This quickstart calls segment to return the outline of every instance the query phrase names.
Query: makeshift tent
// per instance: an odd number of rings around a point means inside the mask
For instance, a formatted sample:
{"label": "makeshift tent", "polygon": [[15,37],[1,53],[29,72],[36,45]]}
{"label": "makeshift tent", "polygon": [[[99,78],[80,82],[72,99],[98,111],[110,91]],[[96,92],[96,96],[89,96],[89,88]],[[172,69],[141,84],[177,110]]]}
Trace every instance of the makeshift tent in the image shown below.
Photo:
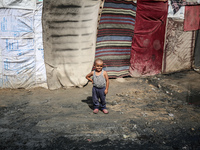
{"label": "makeshift tent", "polygon": [[[1,26],[0,35],[0,88],[26,88],[42,86],[43,87],[47,87],[46,82],[46,73],[44,63],[43,53],[42,34],[41,15],[42,17],[42,2],[37,2],[37,7],[35,10],[36,1],[17,1],[11,5],[10,0],[8,4],[8,1],[1,1],[1,4],[7,4],[2,6],[9,8],[1,8],[0,11],[1,16],[0,17]],[[26,10],[26,4],[31,4]]]}
{"label": "makeshift tent", "polygon": [[165,31],[168,7],[167,2],[163,2],[143,0],[139,0],[138,2],[137,0],[136,23],[134,31],[134,35],[132,44],[131,57],[130,61],[131,63],[130,68],[130,72],[133,77],[152,75],[153,75],[157,74],[161,72],[164,43]]}
{"label": "makeshift tent", "polygon": [[[199,47],[200,35],[198,30],[196,33],[196,43],[195,40],[194,31],[189,31],[199,29],[199,0],[173,0],[169,1],[168,23],[166,27],[167,5],[167,0],[137,0],[137,18],[136,15],[136,4],[131,0],[67,0],[51,1],[45,0],[44,5],[43,24],[44,32],[41,26],[42,0],[0,0],[1,13],[0,20],[1,24],[0,31],[0,88],[26,88],[42,86],[47,88],[46,71],[47,68],[48,89],[56,89],[62,87],[78,86],[81,87],[87,83],[85,75],[91,71],[95,57],[104,59],[105,65],[105,69],[108,73],[110,78],[129,76],[129,69],[132,76],[142,76],[153,75],[161,72],[161,66],[163,66],[162,73],[168,73],[192,68],[191,67],[194,56],[194,68],[199,70],[200,64],[200,51]],[[100,21],[98,35],[97,34],[97,21]],[[45,56],[43,53],[43,40],[44,42]],[[165,38],[165,27],[167,30]],[[184,32],[183,27],[188,31]],[[44,36],[42,41],[42,31]]]}
{"label": "makeshift tent", "polygon": [[95,49],[96,37],[98,14],[100,2],[99,0],[65,0],[53,1],[45,0],[44,3],[43,24],[43,28],[45,55],[45,61],[47,76],[47,81],[49,89],[56,89],[62,87],[67,87],[76,86],[81,87],[87,83],[87,79],[85,77],[91,70],[93,65],[95,54]]}
{"label": "makeshift tent", "polygon": [[108,73],[109,77],[112,78],[127,76],[129,75],[128,68],[129,70],[130,60],[130,55],[132,39],[134,28],[135,22],[136,8],[136,4],[130,1],[107,0],[105,0],[104,7],[102,12],[100,21],[99,26],[97,38],[96,51],[95,57],[103,59],[105,64],[105,68],[104,68]]}

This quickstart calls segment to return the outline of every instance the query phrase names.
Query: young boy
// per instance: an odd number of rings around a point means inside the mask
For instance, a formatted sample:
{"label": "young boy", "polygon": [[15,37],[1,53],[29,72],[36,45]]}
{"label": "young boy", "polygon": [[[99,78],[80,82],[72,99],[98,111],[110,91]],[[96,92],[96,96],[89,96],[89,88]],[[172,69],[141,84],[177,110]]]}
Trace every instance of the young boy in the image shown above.
{"label": "young boy", "polygon": [[[109,113],[107,109],[106,108],[106,102],[105,100],[107,92],[108,94],[109,82],[108,75],[106,71],[102,70],[103,66],[103,60],[101,59],[96,59],[94,64],[95,70],[89,73],[86,77],[86,79],[87,79],[93,83],[92,94],[93,103],[94,107],[93,113],[97,114],[99,110],[99,106],[105,115]],[[93,79],[89,78],[92,76],[93,76]],[[100,103],[99,101],[100,98]]]}

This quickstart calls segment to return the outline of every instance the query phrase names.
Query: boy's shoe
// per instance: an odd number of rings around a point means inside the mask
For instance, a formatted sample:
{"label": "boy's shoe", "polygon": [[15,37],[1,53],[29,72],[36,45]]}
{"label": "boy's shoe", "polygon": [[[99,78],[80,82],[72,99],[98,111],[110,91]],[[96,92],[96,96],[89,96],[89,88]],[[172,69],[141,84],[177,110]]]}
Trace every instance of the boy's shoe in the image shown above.
{"label": "boy's shoe", "polygon": [[100,109],[94,109],[93,112],[95,114],[97,114],[99,110]]}
{"label": "boy's shoe", "polygon": [[104,109],[102,110],[104,114],[108,114],[110,112],[106,109]]}

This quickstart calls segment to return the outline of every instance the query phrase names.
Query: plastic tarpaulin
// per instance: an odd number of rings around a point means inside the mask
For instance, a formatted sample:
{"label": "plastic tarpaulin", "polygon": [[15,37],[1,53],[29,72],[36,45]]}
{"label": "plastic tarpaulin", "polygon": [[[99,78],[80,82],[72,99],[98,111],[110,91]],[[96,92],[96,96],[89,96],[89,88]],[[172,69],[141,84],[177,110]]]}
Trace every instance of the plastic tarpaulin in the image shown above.
{"label": "plastic tarpaulin", "polygon": [[183,31],[183,21],[181,20],[174,20],[170,18],[168,20],[166,35],[166,44],[164,53],[163,64],[163,68],[162,72],[165,73],[172,73],[172,72],[184,70],[191,69],[193,56],[194,46],[195,41],[194,40],[194,36],[195,36],[193,31],[189,31],[187,32]]}
{"label": "plastic tarpaulin", "polygon": [[28,10],[12,9],[0,9],[0,20],[1,24],[0,35],[1,38],[18,38],[16,37],[25,38],[34,38],[34,18],[34,14],[32,10]]}
{"label": "plastic tarpaulin", "polygon": [[187,31],[196,30],[200,29],[200,5],[195,5],[197,6],[186,6],[185,10],[185,14],[184,27],[184,31]]}
{"label": "plastic tarpaulin", "polygon": [[35,71],[36,78],[35,83],[35,87],[39,86],[42,87],[47,88],[46,70],[44,62],[44,56],[43,41],[43,37],[42,32],[43,34],[42,23],[42,13],[43,5],[42,0],[38,0],[37,5],[37,7],[34,13],[34,34],[35,32],[34,40],[35,58],[35,64],[36,62]]}
{"label": "plastic tarpaulin", "polygon": [[160,2],[144,1],[140,0],[138,1],[137,2],[136,21],[132,45],[131,56],[130,63],[131,61],[130,69],[129,69],[132,76],[136,77],[141,76],[153,75],[157,74],[161,72],[164,43],[165,33],[166,23],[168,8],[168,3],[166,2]]}
{"label": "plastic tarpaulin", "polygon": [[47,87],[46,82],[46,73],[44,63],[43,53],[42,34],[41,15],[42,17],[42,3],[38,3],[35,11],[31,10],[9,9],[0,9],[2,15],[0,17],[1,26],[0,35],[0,88],[28,88],[40,86]]}
{"label": "plastic tarpaulin", "polygon": [[136,11],[136,4],[132,2],[121,1],[113,0],[106,0],[104,4],[104,9],[103,9],[100,21],[98,33],[97,38],[96,55],[95,53],[96,58],[100,58],[104,60],[105,66],[104,71],[105,69],[108,73],[109,78],[114,78],[118,77],[129,76],[130,56],[132,40],[132,38],[134,30]]}
{"label": "plastic tarpaulin", "polygon": [[76,86],[81,87],[88,82],[85,77],[91,70],[93,66],[95,55],[95,48],[97,28],[98,15],[100,2],[99,0],[64,0],[54,1],[44,0],[43,27],[44,43],[45,63],[47,74],[47,81],[49,89],[56,89],[62,87],[67,87]]}
{"label": "plastic tarpaulin", "polygon": [[[1,7],[6,8],[12,8],[27,9],[36,9],[36,0],[4,0],[0,0],[0,9]],[[37,0],[38,1],[40,0]]]}

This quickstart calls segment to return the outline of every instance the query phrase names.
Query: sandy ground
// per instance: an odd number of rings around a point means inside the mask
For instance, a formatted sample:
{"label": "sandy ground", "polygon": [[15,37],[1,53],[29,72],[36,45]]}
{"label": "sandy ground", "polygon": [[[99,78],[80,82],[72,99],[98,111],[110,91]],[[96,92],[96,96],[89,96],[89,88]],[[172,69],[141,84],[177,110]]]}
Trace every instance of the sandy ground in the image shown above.
{"label": "sandy ground", "polygon": [[107,96],[107,106],[110,113],[106,115],[101,112],[97,114],[92,114],[92,103],[91,94],[92,84],[90,83],[83,88],[78,88],[62,89],[51,91],[46,89],[38,88],[26,90],[22,89],[10,90],[12,89],[0,89],[0,150],[33,149],[111,149],[183,149],[187,150],[194,149],[200,149],[200,109],[199,105],[200,97],[200,74],[190,71],[168,75],[158,75],[153,77],[141,78],[133,78],[111,79],[109,92]]}

